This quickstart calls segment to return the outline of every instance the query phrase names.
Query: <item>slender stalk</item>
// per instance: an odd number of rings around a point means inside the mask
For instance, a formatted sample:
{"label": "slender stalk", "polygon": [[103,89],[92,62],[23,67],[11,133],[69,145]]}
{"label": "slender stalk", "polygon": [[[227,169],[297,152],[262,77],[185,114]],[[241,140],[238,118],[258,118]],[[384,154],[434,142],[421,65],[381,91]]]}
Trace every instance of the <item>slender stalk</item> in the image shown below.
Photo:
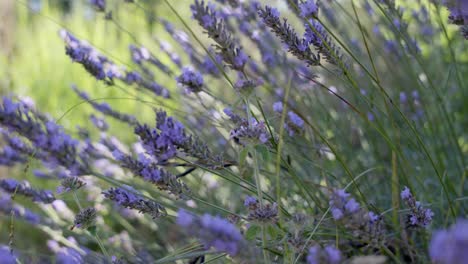
{"label": "slender stalk", "polygon": [[[97,233],[97,229],[95,232],[90,232],[95,238],[101,250],[108,260],[109,258],[110,260],[110,256],[107,251],[103,245],[103,244]],[[74,199],[76,203],[80,210],[81,212],[83,209],[80,203],[75,190],[72,191]]]}
{"label": "slender stalk", "polygon": [[83,209],[80,203],[75,190],[72,190],[73,197],[75,201],[75,202],[77,205],[80,211],[84,210]]}
{"label": "slender stalk", "polygon": [[[281,114],[280,129],[278,142],[277,149],[275,173],[276,177],[276,200],[278,205],[282,204],[281,203],[281,180],[280,173],[281,163],[282,157],[281,157],[284,141],[283,137],[284,133],[284,125],[286,117],[286,113],[287,107],[286,107],[291,87],[291,78],[289,78],[288,84],[286,88],[285,94],[283,100],[283,109]],[[289,247],[287,241],[284,241],[283,245],[285,254],[289,254]],[[282,213],[279,209],[278,216],[278,221],[281,227],[283,225]],[[284,257],[287,259],[287,256]]]}
{"label": "slender stalk", "polygon": [[109,259],[110,259],[110,256],[104,246],[101,239],[100,238],[97,232],[97,230],[94,235],[95,238],[101,250],[105,256]]}
{"label": "slender stalk", "polygon": [[[254,164],[254,175],[256,183],[258,199],[261,207],[263,208],[263,193],[261,189],[261,181],[259,171],[258,157],[256,149],[252,146],[252,152]],[[266,231],[265,227],[262,224],[261,228],[262,236],[262,242],[264,262],[267,263],[271,263],[269,260],[269,256],[267,250],[266,251],[267,246],[267,242]]]}

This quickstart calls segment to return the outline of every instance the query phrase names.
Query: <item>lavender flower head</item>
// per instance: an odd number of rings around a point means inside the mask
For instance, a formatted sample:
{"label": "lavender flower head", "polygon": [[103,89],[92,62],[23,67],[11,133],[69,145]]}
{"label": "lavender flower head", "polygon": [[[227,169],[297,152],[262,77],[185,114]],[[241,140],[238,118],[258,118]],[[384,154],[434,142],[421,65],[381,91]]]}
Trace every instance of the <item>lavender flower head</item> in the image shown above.
{"label": "lavender flower head", "polygon": [[260,120],[260,122],[253,118],[250,121],[234,113],[230,108],[225,108],[224,112],[236,126],[230,133],[230,137],[234,140],[235,143],[245,146],[251,144],[255,145],[258,144],[265,144],[270,139],[270,135],[264,122]]}
{"label": "lavender flower head", "polygon": [[[134,189],[132,192],[126,189],[122,188],[111,188],[102,194],[107,198],[114,201],[121,206],[127,208],[137,210],[141,213],[148,214],[154,219],[167,215],[165,208],[161,205],[153,201],[145,199],[135,193]],[[127,189],[132,187],[126,186]]]}
{"label": "lavender flower head", "polygon": [[316,17],[318,13],[318,7],[315,1],[316,0],[308,0],[299,5],[299,7],[301,16],[305,18],[310,17]]}
{"label": "lavender flower head", "polygon": [[450,12],[449,19],[453,24],[462,25],[468,25],[468,2],[464,0],[448,0],[444,1],[448,8]]}
{"label": "lavender flower head", "polygon": [[248,207],[252,206],[256,206],[258,202],[258,201],[255,197],[251,196],[247,196],[245,200],[244,201],[244,206]]}
{"label": "lavender flower head", "polygon": [[348,199],[350,195],[343,190],[340,189],[333,192],[329,203],[330,205],[332,215],[335,220],[340,220],[347,215],[353,214],[357,212],[360,208],[360,205],[356,202],[354,198]]}
{"label": "lavender flower head", "polygon": [[187,138],[183,124],[171,117],[167,117],[166,112],[162,111],[156,112],[156,129],[151,129],[146,125],[137,125],[134,132],[139,136],[145,150],[150,154],[157,158],[158,162],[167,160],[176,156],[178,148],[184,144],[189,139]]}
{"label": "lavender flower head", "polygon": [[161,190],[165,190],[174,195],[178,198],[186,198],[186,194],[190,191],[186,185],[178,179],[172,174],[163,169],[158,167],[156,163],[147,158],[143,155],[139,155],[138,159],[134,159],[132,156],[127,155],[116,149],[113,152],[114,157],[119,161],[120,161],[122,166],[131,170],[135,175],[143,178],[144,180],[154,184]]}
{"label": "lavender flower head", "polygon": [[450,22],[452,23],[460,26],[460,30],[462,35],[465,39],[468,39],[468,2],[465,0],[446,0],[442,2],[448,7],[448,8],[450,12],[449,19]]}
{"label": "lavender flower head", "polygon": [[440,230],[435,232],[432,237],[429,248],[429,253],[433,263],[444,264],[462,264],[467,262],[468,256],[468,220],[464,219],[459,219],[456,223],[447,230]]}
{"label": "lavender flower head", "polygon": [[264,122],[259,122],[252,120],[252,125],[242,125],[230,131],[230,137],[237,143],[244,146],[251,144],[259,144],[259,143],[263,144],[268,141],[270,137],[267,130],[266,126]]}
{"label": "lavender flower head", "polygon": [[190,91],[196,93],[202,91],[203,85],[203,78],[201,74],[187,67],[186,67],[182,69],[182,74],[176,78],[177,82],[183,85]]}
{"label": "lavender flower head", "polygon": [[270,28],[272,32],[276,34],[286,46],[289,52],[293,54],[298,59],[306,62],[310,66],[320,65],[320,57],[312,52],[309,46],[309,42],[304,39],[299,39],[296,32],[291,27],[285,19],[282,24],[279,16],[279,12],[277,9],[267,6],[263,9],[259,9],[258,12],[259,15],[262,19],[265,25]]}
{"label": "lavender flower head", "polygon": [[238,71],[242,71],[248,59],[248,57],[241,49],[228,31],[227,26],[224,20],[216,10],[214,4],[205,4],[205,1],[201,0],[195,0],[194,4],[190,6],[194,19],[205,29],[207,34],[211,38],[217,43],[216,48],[223,59],[230,67]]}
{"label": "lavender flower head", "polygon": [[340,48],[334,43],[321,23],[317,20],[309,20],[309,23],[305,23],[306,31],[304,37],[307,44],[312,44],[318,52],[318,55],[322,55],[326,61],[337,66],[341,65],[345,66],[343,62],[343,56],[340,51]]}
{"label": "lavender flower head", "polygon": [[86,183],[79,178],[77,177],[66,177],[61,181],[60,186],[57,187],[57,193],[60,194],[67,193],[65,192],[75,191],[79,189],[85,185]]}
{"label": "lavender flower head", "polygon": [[198,238],[204,244],[207,249],[213,247],[222,252],[225,252],[232,256],[235,256],[239,254],[245,253],[246,247],[245,249],[246,243],[237,227],[231,223],[229,221],[217,216],[212,216],[208,214],[204,214],[203,216],[195,216],[180,208],[177,218],[177,224],[185,229],[190,234]]}
{"label": "lavender flower head", "polygon": [[83,256],[76,250],[72,248],[67,247],[63,247],[58,250],[58,251],[55,256],[56,260],[56,264],[79,264],[84,263]]}
{"label": "lavender flower head", "polygon": [[[14,132],[28,139],[35,151],[26,154],[30,154],[34,153],[34,156],[44,162],[48,167],[55,168],[61,166],[69,169],[71,173],[78,174],[83,173],[88,170],[87,166],[79,156],[77,146],[79,142],[63,131],[63,128],[53,121],[48,119],[45,115],[30,108],[22,102],[13,103],[10,98],[4,97],[0,111],[0,124],[11,133]],[[16,143],[10,145],[25,152],[29,152],[30,148],[22,148]]]}
{"label": "lavender flower head", "polygon": [[17,263],[17,259],[15,255],[10,251],[9,247],[8,247],[4,245],[0,245],[0,259],[2,264],[15,264]]}
{"label": "lavender flower head", "polygon": [[415,199],[411,193],[408,187],[405,186],[400,195],[402,199],[410,209],[410,213],[406,216],[408,217],[407,223],[409,227],[427,227],[431,222],[434,215],[431,209],[423,207],[420,202]]}
{"label": "lavender flower head", "polygon": [[42,222],[43,222],[40,216],[26,208],[18,204],[14,204],[11,199],[10,197],[6,196],[0,195],[0,212],[2,212],[7,215],[13,213],[15,217],[22,219],[29,223],[29,224],[36,225]]}
{"label": "lavender flower head", "polygon": [[249,213],[247,218],[251,221],[253,221],[261,223],[276,223],[278,214],[278,210],[277,205],[276,203],[270,204],[260,204],[260,202],[254,197],[249,196],[245,199],[244,204],[247,208],[248,206]]}
{"label": "lavender flower head", "polygon": [[288,112],[288,117],[287,121],[284,125],[285,128],[287,129],[289,136],[293,136],[297,133],[303,132],[302,131],[304,127],[304,120],[295,113],[291,111]]}
{"label": "lavender flower head", "polygon": [[19,182],[14,179],[4,179],[0,181],[0,187],[7,192],[13,194],[17,194],[32,198],[33,201],[43,203],[47,203],[45,204],[52,203],[55,199],[55,198],[51,191],[45,190],[39,190],[33,189],[27,181]]}
{"label": "lavender flower head", "polygon": [[11,136],[9,132],[0,128],[0,132],[5,143],[0,153],[0,165],[10,166],[14,166],[15,164],[22,163],[27,163],[28,157],[34,153],[34,149],[29,146],[21,139],[19,137]]}
{"label": "lavender flower head", "polygon": [[97,217],[97,212],[95,208],[89,207],[87,208],[82,210],[75,216],[74,225],[69,229],[73,230],[76,226],[77,227],[81,229],[86,229],[95,225],[96,215]]}
{"label": "lavender flower head", "polygon": [[342,259],[341,252],[333,246],[329,245],[322,249],[320,246],[316,245],[309,248],[308,254],[306,258],[307,264],[319,264],[321,263],[336,264],[340,263],[341,259]]}
{"label": "lavender flower head", "polygon": [[281,113],[283,110],[283,103],[279,101],[277,103],[276,101],[273,105],[273,110],[278,113]]}
{"label": "lavender flower head", "polygon": [[[86,43],[82,42],[70,33],[64,30],[63,29],[60,33],[65,42],[66,46],[66,54],[75,62],[82,64],[86,71],[99,80],[104,80],[106,77],[105,65],[108,63],[108,59],[100,54],[92,47]],[[97,3],[98,5],[97,1],[93,1]]]}

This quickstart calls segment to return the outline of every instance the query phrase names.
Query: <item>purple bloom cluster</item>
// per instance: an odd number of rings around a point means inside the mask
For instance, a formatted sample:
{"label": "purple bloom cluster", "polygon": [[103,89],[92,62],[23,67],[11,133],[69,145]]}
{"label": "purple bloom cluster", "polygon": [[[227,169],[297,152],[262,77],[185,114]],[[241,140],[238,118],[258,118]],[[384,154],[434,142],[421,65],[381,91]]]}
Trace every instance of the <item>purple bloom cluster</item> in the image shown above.
{"label": "purple bloom cluster", "polygon": [[27,162],[29,156],[33,155],[34,150],[26,144],[19,137],[11,136],[6,130],[1,130],[2,136],[6,144],[0,152],[0,165],[13,166],[18,163],[23,163]]}
{"label": "purple bloom cluster", "polygon": [[325,60],[330,63],[335,65],[339,65],[343,60],[343,56],[340,51],[339,47],[332,41],[325,29],[318,20],[311,19],[305,24],[306,30],[304,37],[305,41],[308,45],[310,44],[314,46],[318,52],[318,55],[322,55]]}
{"label": "purple bloom cluster", "polygon": [[[287,131],[289,136],[294,136],[294,135],[302,132],[304,128],[304,120],[295,113],[292,111],[288,111],[287,116],[286,122],[284,123],[284,127]],[[283,107],[281,102],[278,102],[273,105],[274,110],[277,112],[282,113]],[[281,111],[276,111],[276,110],[280,110]]]}
{"label": "purple bloom cluster", "polygon": [[17,259],[16,257],[7,246],[3,245],[0,245],[0,257],[1,263],[6,264],[15,264],[17,263]]}
{"label": "purple bloom cluster", "polygon": [[190,234],[198,238],[204,245],[207,249],[213,247],[222,252],[225,252],[232,256],[235,256],[239,254],[245,253],[246,247],[246,243],[237,227],[228,221],[218,216],[212,216],[208,214],[204,214],[203,216],[196,216],[180,208],[177,218],[177,224],[185,229]]}
{"label": "purple bloom cluster", "polygon": [[247,119],[240,116],[234,113],[230,108],[225,108],[224,112],[236,126],[235,128],[231,130],[230,135],[234,142],[243,146],[251,144],[265,144],[270,139],[270,135],[264,122],[262,121],[258,121],[253,118],[249,122]]}
{"label": "purple bloom cluster", "polygon": [[[5,96],[0,109],[0,123],[7,131],[16,133],[28,139],[34,148],[34,156],[42,161],[48,166],[52,168],[60,166],[66,168],[73,174],[77,175],[86,173],[89,170],[86,164],[86,155],[78,152],[78,141],[72,138],[67,134],[63,130],[60,126],[40,113],[33,110],[22,102],[15,103]],[[19,143],[10,147],[18,149]],[[30,148],[21,148],[26,151]]]}
{"label": "purple bloom cluster", "polygon": [[245,200],[244,201],[244,206],[251,208],[249,207],[253,206],[255,206],[259,203],[258,202],[257,198],[256,198],[252,196],[247,196]]}
{"label": "purple bloom cluster", "polygon": [[248,80],[241,78],[235,83],[234,87],[237,92],[242,96],[248,97],[251,94],[255,87],[259,85],[261,83],[258,83],[252,80]]}
{"label": "purple bloom cluster", "polygon": [[283,109],[283,103],[279,101],[277,103],[276,101],[273,105],[273,110],[278,113],[282,113]]}
{"label": "purple bloom cluster", "polygon": [[84,257],[76,250],[72,248],[67,247],[63,247],[58,250],[58,251],[55,256],[56,260],[56,264],[79,264],[84,263]]}
{"label": "purple bloom cluster", "polygon": [[223,64],[223,60],[222,56],[218,54],[214,54],[213,56],[215,61],[214,63],[212,59],[209,55],[204,56],[203,60],[200,65],[201,70],[205,73],[217,76],[220,74],[218,67],[216,65],[220,66],[220,68]]}
{"label": "purple bloom cluster", "polygon": [[448,8],[450,12],[449,19],[453,24],[464,26],[468,25],[468,3],[464,0],[448,0],[444,1]]}
{"label": "purple bloom cluster", "polygon": [[241,49],[228,31],[224,20],[216,10],[213,4],[206,5],[204,0],[195,0],[195,3],[190,7],[194,18],[205,29],[207,34],[211,38],[217,43],[216,47],[219,53],[227,64],[229,66],[238,71],[242,71],[248,60],[248,56]]}
{"label": "purple bloom cluster", "polygon": [[187,88],[190,92],[198,93],[198,92],[202,91],[203,85],[203,79],[202,75],[198,72],[187,67],[182,69],[182,74],[176,78],[177,82],[181,84]]}
{"label": "purple bloom cluster", "polygon": [[265,204],[261,205],[259,201],[256,198],[249,196],[245,199],[244,204],[247,208],[248,206],[249,213],[247,218],[251,221],[255,221],[261,223],[274,223],[277,221],[278,213],[277,203],[269,204]]}
{"label": "purple bloom cluster", "polygon": [[339,264],[342,259],[341,252],[333,246],[332,245],[326,246],[326,247],[322,249],[319,245],[316,245],[309,248],[308,254],[306,258],[307,264],[318,264],[322,263],[333,264]]}
{"label": "purple bloom cluster", "polygon": [[[122,67],[117,65],[99,52],[93,47],[87,43],[78,39],[70,33],[62,29],[61,34],[66,46],[66,53],[73,61],[82,65],[85,69],[87,71],[97,79],[105,81],[109,85],[114,85],[114,79],[118,79],[130,85],[137,84],[160,96],[169,97],[169,91],[154,81],[150,81],[142,78],[140,73],[133,71],[127,71]],[[171,72],[167,67],[153,57],[148,60],[169,73]],[[141,50],[131,46],[132,55],[138,50],[140,55],[139,58],[144,57]],[[143,71],[149,74],[149,70],[143,67]],[[134,61],[139,62],[136,58],[134,54]]]}
{"label": "purple bloom cluster", "polygon": [[124,188],[111,188],[108,190],[103,192],[103,195],[107,198],[114,201],[121,206],[130,209],[138,210],[138,212],[151,215],[152,218],[155,219],[167,215],[165,208],[161,205],[151,200],[144,199],[139,195],[135,194],[136,190],[126,190],[132,187],[127,186]]}
{"label": "purple bloom cluster", "polygon": [[299,5],[300,13],[302,17],[306,18],[311,17],[311,16],[316,17],[318,13],[318,7],[316,2],[314,1],[316,0],[307,0]]}
{"label": "purple bloom cluster", "polygon": [[251,144],[263,144],[267,143],[270,138],[267,128],[264,122],[259,122],[254,119],[252,119],[249,124],[242,124],[230,131],[230,136],[236,143],[244,146]]}
{"label": "purple bloom cluster", "polygon": [[331,199],[329,203],[330,205],[332,215],[335,220],[340,220],[346,216],[347,215],[351,215],[359,211],[360,207],[359,202],[358,204],[354,198],[348,199],[350,195],[343,190],[339,189],[341,190],[338,190],[334,191]]}
{"label": "purple bloom cluster", "polygon": [[32,198],[34,202],[47,203],[45,204],[52,203],[55,199],[55,198],[51,191],[45,190],[39,190],[33,189],[27,181],[19,182],[14,179],[2,179],[0,182],[0,188],[7,192],[11,194],[17,194]]}
{"label": "purple bloom cluster", "polygon": [[368,211],[361,207],[359,203],[355,199],[350,197],[350,194],[345,192],[345,190],[338,189],[332,192],[330,202],[329,201],[332,216],[338,223],[342,225],[351,233],[353,238],[358,240],[360,244],[361,242],[372,248],[378,248],[380,243],[383,241],[385,232],[382,217],[371,211]]}
{"label": "purple bloom cluster", "polygon": [[468,256],[468,220],[464,219],[459,219],[454,225],[447,230],[440,230],[435,232],[432,237],[429,248],[429,253],[433,263],[446,264],[462,264],[467,262]]}
{"label": "purple bloom cluster", "polygon": [[416,200],[410,191],[408,187],[404,187],[400,195],[402,199],[406,204],[410,208],[411,212],[408,216],[407,224],[411,227],[427,227],[431,222],[434,215],[431,209],[423,207],[420,202]]}
{"label": "purple bloom cluster", "polygon": [[[108,59],[96,51],[93,47],[88,44],[81,41],[67,31],[63,30],[61,33],[62,37],[66,44],[66,54],[75,62],[79,63],[84,67],[86,71],[99,80],[104,80],[107,76],[105,68],[114,64],[108,60]],[[114,71],[110,71],[112,72],[112,77],[115,75],[119,75],[121,74]]]}
{"label": "purple bloom cluster", "polygon": [[67,193],[65,192],[75,191],[79,189],[85,185],[86,183],[79,178],[77,177],[65,177],[61,182],[57,189],[57,193],[60,194]]}
{"label": "purple bloom cluster", "polygon": [[142,125],[138,124],[135,129],[135,133],[139,136],[145,150],[151,155],[157,158],[158,162],[161,163],[176,156],[178,147],[181,147],[189,139],[187,138],[183,124],[176,120],[172,117],[168,117],[165,111],[160,111],[156,113],[156,128],[150,129],[146,124]]}
{"label": "purple bloom cluster", "polygon": [[0,212],[3,212],[5,215],[9,215],[13,213],[14,216],[20,219],[22,219],[33,225],[35,225],[39,224],[43,222],[40,216],[39,215],[20,205],[16,204],[13,203],[10,197],[3,195],[1,196],[0,197]]}
{"label": "purple bloom cluster", "polygon": [[258,14],[262,18],[265,25],[269,27],[273,33],[275,33],[287,47],[288,51],[290,52],[300,60],[305,61],[308,65],[313,66],[320,64],[320,57],[312,52],[306,39],[299,39],[296,32],[291,27],[285,19],[282,24],[279,16],[280,14],[278,10],[268,6],[263,9],[259,9]]}
{"label": "purple bloom cluster", "polygon": [[156,185],[159,189],[168,191],[168,192],[173,194],[180,198],[184,198],[189,191],[186,185],[179,180],[172,174],[158,167],[156,163],[151,160],[143,155],[140,155],[138,159],[134,159],[134,158],[123,153],[116,149],[113,152],[114,157],[121,162],[121,166],[130,170],[135,175],[143,178],[143,179]]}
{"label": "purple bloom cluster", "polygon": [[73,229],[76,227],[82,229],[86,229],[95,225],[95,221],[97,216],[97,212],[95,208],[91,207],[89,207],[82,210],[76,215],[74,221],[74,225],[70,228]]}

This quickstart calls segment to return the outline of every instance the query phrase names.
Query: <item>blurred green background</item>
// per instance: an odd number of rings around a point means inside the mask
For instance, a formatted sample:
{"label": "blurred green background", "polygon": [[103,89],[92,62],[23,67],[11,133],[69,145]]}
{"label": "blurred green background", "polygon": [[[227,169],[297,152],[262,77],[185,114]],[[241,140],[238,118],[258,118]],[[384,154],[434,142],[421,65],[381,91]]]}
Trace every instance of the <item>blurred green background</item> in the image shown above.
{"label": "blurred green background", "polygon": [[[72,107],[82,101],[70,88],[71,84],[76,84],[79,88],[89,92],[93,98],[115,98],[130,97],[127,93],[113,87],[109,87],[93,78],[78,64],[73,63],[66,55],[63,41],[58,34],[61,29],[66,29],[77,37],[86,40],[106,56],[130,69],[132,68],[130,53],[128,48],[130,44],[143,45],[158,56],[162,62],[170,65],[169,58],[159,54],[159,45],[156,39],[166,34],[156,19],[159,13],[165,13],[164,17],[168,19],[166,7],[158,0],[142,1],[138,5],[122,5],[124,1],[107,1],[112,11],[113,20],[106,20],[103,13],[98,13],[85,1],[63,0],[1,0],[0,5],[0,15],[2,23],[0,25],[0,90],[3,95],[12,95],[33,99],[38,108],[57,119]],[[85,103],[72,110],[60,122],[65,128],[73,130],[76,125],[89,126],[88,114],[92,112],[91,107]],[[108,101],[115,108],[134,114],[145,120],[146,113],[150,113],[147,118],[152,118],[152,109],[130,99],[113,99]],[[158,82],[172,88],[175,84],[172,78],[162,75],[157,77]],[[186,10],[180,12],[188,12],[188,5],[184,5]],[[123,136],[130,134],[122,132]]]}

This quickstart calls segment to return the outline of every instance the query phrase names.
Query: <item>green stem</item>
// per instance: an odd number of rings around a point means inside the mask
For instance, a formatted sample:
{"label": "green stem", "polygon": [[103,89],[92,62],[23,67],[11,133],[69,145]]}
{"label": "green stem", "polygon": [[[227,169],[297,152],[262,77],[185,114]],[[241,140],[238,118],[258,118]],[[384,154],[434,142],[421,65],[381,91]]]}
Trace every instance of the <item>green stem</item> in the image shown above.
{"label": "green stem", "polygon": [[75,201],[78,206],[79,210],[82,211],[83,209],[80,203],[75,190],[72,191],[73,195]]}
{"label": "green stem", "polygon": [[[252,151],[254,163],[254,175],[256,183],[258,199],[260,203],[260,207],[264,208],[263,207],[263,197],[261,187],[258,163],[257,151],[256,151],[255,147],[252,147]],[[263,225],[261,226],[262,236],[262,242],[264,263],[270,263],[268,253],[266,249],[267,242],[266,231]]]}
{"label": "green stem", "polygon": [[106,257],[106,258],[110,259],[110,256],[104,246],[101,239],[100,238],[97,232],[97,230],[94,236],[101,250]]}

